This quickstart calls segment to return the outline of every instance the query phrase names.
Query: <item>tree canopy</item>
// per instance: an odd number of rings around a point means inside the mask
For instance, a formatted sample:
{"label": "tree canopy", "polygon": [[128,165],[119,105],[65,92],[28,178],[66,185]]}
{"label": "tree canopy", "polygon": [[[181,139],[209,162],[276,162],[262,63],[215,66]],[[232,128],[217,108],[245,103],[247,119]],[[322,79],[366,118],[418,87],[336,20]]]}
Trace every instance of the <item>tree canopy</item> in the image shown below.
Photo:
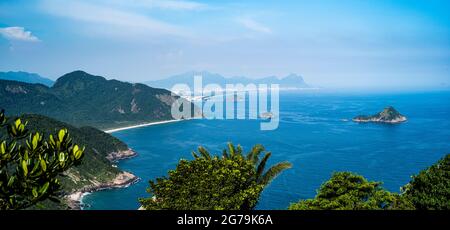
{"label": "tree canopy", "polygon": [[435,164],[426,169],[421,171],[418,175],[413,176],[412,180],[401,189],[404,191],[404,195],[412,202],[417,209],[426,210],[450,210],[450,154],[447,154],[444,158],[440,160]]}
{"label": "tree canopy", "polygon": [[359,175],[349,172],[337,172],[332,175],[331,179],[324,183],[320,188],[315,198],[311,199],[303,200],[293,204],[288,208],[291,210],[371,210],[394,209],[413,209],[412,203],[395,193],[391,193],[382,188],[380,182],[369,181],[365,178]]}
{"label": "tree canopy", "polygon": [[222,156],[213,156],[205,149],[200,147],[197,153],[193,152],[194,160],[180,160],[175,170],[171,170],[167,177],[158,178],[154,181],[150,181],[150,186],[147,191],[151,194],[152,198],[145,198],[139,199],[145,209],[199,210],[244,210],[253,209],[256,205],[261,193],[267,184],[284,170],[291,167],[290,163],[285,162],[279,163],[265,170],[266,163],[271,154],[266,151],[262,158],[259,156],[265,151],[261,145],[257,145],[246,155],[242,154],[242,147],[229,144],[228,150],[224,150]]}

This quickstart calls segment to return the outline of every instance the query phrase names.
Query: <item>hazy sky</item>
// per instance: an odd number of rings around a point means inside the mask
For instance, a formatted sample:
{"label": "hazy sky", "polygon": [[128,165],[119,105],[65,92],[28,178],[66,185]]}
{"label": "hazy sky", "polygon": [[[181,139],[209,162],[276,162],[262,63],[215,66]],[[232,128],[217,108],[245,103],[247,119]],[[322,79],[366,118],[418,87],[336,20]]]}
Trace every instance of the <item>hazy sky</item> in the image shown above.
{"label": "hazy sky", "polygon": [[0,0],[0,71],[19,70],[34,72],[55,79],[65,73],[79,69],[95,74],[127,81],[141,81],[159,79],[172,75],[193,70],[206,70],[228,76],[246,76],[254,78],[274,75],[283,76],[292,73],[301,74],[311,84],[326,87],[448,87],[450,83],[450,1],[398,1],[369,0],[297,1],[250,1],[100,0]]}

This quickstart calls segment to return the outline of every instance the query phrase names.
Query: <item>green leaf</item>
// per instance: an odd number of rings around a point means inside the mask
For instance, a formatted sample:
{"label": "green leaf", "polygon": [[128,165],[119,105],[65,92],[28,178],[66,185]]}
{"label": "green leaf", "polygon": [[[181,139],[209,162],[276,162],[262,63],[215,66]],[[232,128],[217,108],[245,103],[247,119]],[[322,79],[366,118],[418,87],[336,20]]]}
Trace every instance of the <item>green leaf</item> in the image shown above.
{"label": "green leaf", "polygon": [[58,134],[59,141],[62,142],[66,134],[66,130],[65,129],[61,129]]}
{"label": "green leaf", "polygon": [[82,156],[84,151],[84,147],[83,149],[81,149],[77,146],[79,145],[75,145],[73,149],[73,154],[76,160],[80,159]]}
{"label": "green leaf", "polygon": [[59,160],[60,162],[64,162],[65,160],[65,154],[62,152],[60,152],[59,155]]}
{"label": "green leaf", "polygon": [[55,145],[55,141],[52,134],[51,136],[50,134],[49,138],[50,142],[51,145]]}
{"label": "green leaf", "polygon": [[5,153],[6,155],[6,141],[3,141],[0,145],[0,154],[4,155]]}
{"label": "green leaf", "polygon": [[46,172],[47,168],[47,165],[44,159],[41,159],[40,164],[43,171]]}
{"label": "green leaf", "polygon": [[76,153],[79,149],[78,145],[75,145],[73,148],[73,153]]}
{"label": "green leaf", "polygon": [[17,127],[17,128],[21,125],[21,121],[20,118],[19,118],[15,120],[15,127]]}
{"label": "green leaf", "polygon": [[33,188],[32,191],[33,197],[36,198],[39,196],[39,195],[36,188]]}
{"label": "green leaf", "polygon": [[23,158],[26,162],[27,160],[28,162],[29,158],[28,150],[25,150]]}
{"label": "green leaf", "polygon": [[36,149],[39,141],[40,137],[38,133],[37,133],[33,136],[32,143],[32,148],[33,150]]}
{"label": "green leaf", "polygon": [[22,163],[22,167],[24,176],[26,177],[28,174],[28,169],[26,160],[23,160]]}
{"label": "green leaf", "polygon": [[47,182],[40,188],[39,192],[41,195],[46,193],[49,187],[49,182]]}
{"label": "green leaf", "polygon": [[16,177],[15,176],[11,176],[8,181],[8,182],[7,186],[10,187],[12,186],[14,182]]}

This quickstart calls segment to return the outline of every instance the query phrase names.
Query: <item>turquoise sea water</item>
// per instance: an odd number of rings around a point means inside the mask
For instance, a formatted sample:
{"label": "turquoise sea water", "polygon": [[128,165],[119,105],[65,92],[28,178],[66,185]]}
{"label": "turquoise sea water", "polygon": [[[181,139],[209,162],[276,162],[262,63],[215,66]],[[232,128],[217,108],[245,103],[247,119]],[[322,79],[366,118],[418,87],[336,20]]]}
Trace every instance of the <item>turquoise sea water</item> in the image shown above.
{"label": "turquoise sea water", "polygon": [[[127,188],[102,191],[87,195],[84,200],[85,209],[137,209],[139,206],[137,198],[150,196],[146,193],[148,180],[165,175],[167,171],[174,168],[180,158],[192,159],[191,152],[201,145],[213,152],[220,153],[229,141],[243,146],[248,151],[255,143],[260,143],[273,153],[271,163],[287,160],[294,164],[292,168],[281,175],[264,191],[257,209],[284,209],[292,202],[313,197],[321,183],[327,180],[333,171],[352,171],[363,175],[371,180],[383,181],[388,190],[398,192],[400,187],[410,181],[410,176],[431,165],[450,151],[450,92],[379,94],[338,94],[315,92],[317,93],[281,93],[280,98],[280,124],[278,129],[273,131],[259,131],[260,120],[193,120],[121,131],[113,134],[139,153],[138,157],[119,162],[119,167],[142,178],[140,182]],[[391,105],[409,118],[407,122],[395,125],[383,124],[360,124],[349,121],[353,117],[360,114],[372,114],[382,110],[386,105]]]}

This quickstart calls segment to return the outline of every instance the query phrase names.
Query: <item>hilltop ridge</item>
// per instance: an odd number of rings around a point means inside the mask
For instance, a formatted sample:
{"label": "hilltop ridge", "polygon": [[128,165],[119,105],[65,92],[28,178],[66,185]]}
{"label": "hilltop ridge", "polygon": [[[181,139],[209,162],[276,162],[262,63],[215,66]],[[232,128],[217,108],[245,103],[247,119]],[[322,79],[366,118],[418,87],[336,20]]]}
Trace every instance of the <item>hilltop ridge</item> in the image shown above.
{"label": "hilltop ridge", "polygon": [[238,83],[246,85],[251,83],[254,84],[279,84],[280,89],[302,89],[313,88],[308,84],[306,83],[301,75],[295,74],[290,74],[285,77],[279,78],[275,76],[272,76],[255,79],[250,78],[242,76],[226,77],[216,73],[211,73],[207,71],[190,71],[188,72],[172,76],[165,79],[144,82],[145,84],[153,86],[167,89],[171,89],[175,84],[185,84],[192,88],[193,90],[194,76],[202,76],[203,85],[212,84],[217,84],[224,88],[226,84],[238,84]]}
{"label": "hilltop ridge", "polygon": [[156,121],[169,120],[173,119],[171,115],[171,105],[179,97],[164,89],[153,88],[143,84],[135,84],[113,80],[108,80],[101,76],[97,76],[78,70],[64,75],[56,80],[55,84],[51,87],[40,85],[14,81],[0,80],[0,107],[6,110],[9,115],[20,115],[26,113],[40,114],[69,123],[77,127],[86,126],[91,126],[102,129],[110,129]]}

